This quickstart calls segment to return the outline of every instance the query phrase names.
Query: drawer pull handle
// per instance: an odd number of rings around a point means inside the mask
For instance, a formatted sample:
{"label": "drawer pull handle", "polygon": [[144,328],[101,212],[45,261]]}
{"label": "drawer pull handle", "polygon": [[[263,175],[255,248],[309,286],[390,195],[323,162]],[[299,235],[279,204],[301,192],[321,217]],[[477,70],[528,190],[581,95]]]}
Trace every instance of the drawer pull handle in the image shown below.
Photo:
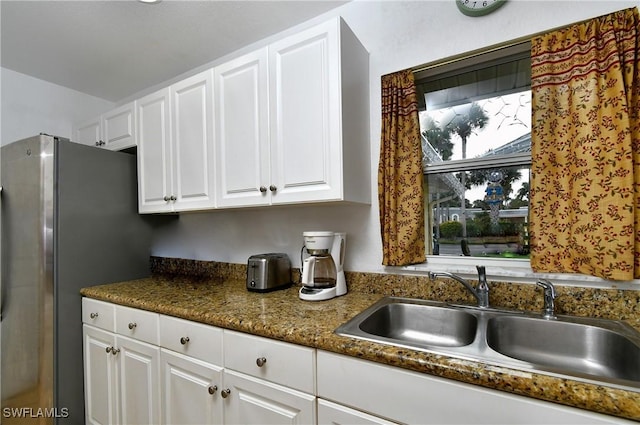
{"label": "drawer pull handle", "polygon": [[186,337],[182,337],[180,338],[180,342],[182,345],[186,345],[189,341],[190,340],[188,336]]}
{"label": "drawer pull handle", "polygon": [[256,363],[258,367],[263,367],[267,361],[268,360],[264,357],[259,357],[261,358],[257,358]]}
{"label": "drawer pull handle", "polygon": [[214,385],[213,386],[209,386],[208,389],[208,393],[212,395],[217,391],[218,387]]}
{"label": "drawer pull handle", "polygon": [[230,394],[231,393],[230,389],[225,389],[221,391],[221,396],[226,399]]}
{"label": "drawer pull handle", "polygon": [[128,328],[131,330],[135,329],[137,327],[137,323],[133,322],[131,322],[128,324]]}
{"label": "drawer pull handle", "polygon": [[94,312],[90,313],[90,318],[93,319],[97,318],[98,317],[98,313],[97,312]]}

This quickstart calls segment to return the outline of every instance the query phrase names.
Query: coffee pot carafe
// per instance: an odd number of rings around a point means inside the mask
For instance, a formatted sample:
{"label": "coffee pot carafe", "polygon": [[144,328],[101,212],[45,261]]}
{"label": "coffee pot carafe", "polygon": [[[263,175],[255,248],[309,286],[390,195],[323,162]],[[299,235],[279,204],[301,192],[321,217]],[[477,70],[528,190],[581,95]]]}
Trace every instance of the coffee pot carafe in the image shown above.
{"label": "coffee pot carafe", "polygon": [[345,294],[347,290],[343,266],[346,234],[323,231],[317,232],[304,232],[303,236],[305,244],[302,251],[307,253],[308,257],[302,259],[302,287],[299,292],[300,299],[314,301],[326,300]]}

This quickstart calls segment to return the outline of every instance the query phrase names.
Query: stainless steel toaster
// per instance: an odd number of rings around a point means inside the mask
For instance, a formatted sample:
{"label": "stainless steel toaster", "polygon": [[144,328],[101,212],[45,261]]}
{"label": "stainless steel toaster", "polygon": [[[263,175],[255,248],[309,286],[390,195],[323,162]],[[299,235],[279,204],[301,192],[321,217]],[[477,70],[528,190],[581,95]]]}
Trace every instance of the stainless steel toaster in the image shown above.
{"label": "stainless steel toaster", "polygon": [[268,253],[249,256],[247,267],[247,277],[246,286],[249,291],[266,292],[278,289],[282,289],[290,286],[292,282],[291,275],[291,265],[289,257],[283,253]]}

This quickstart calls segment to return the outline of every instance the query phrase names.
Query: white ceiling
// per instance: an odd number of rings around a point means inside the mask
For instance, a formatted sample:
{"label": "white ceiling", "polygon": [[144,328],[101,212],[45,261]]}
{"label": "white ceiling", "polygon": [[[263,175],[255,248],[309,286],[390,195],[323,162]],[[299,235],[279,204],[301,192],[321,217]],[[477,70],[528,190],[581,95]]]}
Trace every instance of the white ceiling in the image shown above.
{"label": "white ceiling", "polygon": [[316,1],[207,1],[165,0],[157,4],[144,4],[135,0],[117,1],[14,1],[0,0],[1,28],[1,63],[2,67],[112,101],[119,100],[167,80],[341,5],[347,1],[320,0]]}

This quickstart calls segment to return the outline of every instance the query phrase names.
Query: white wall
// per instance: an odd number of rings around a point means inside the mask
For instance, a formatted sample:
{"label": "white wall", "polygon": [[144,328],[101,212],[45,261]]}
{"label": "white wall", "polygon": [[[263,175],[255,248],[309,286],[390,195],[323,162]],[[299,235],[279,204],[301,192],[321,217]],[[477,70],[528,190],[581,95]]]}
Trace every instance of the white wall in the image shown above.
{"label": "white wall", "polygon": [[511,0],[495,13],[481,18],[469,18],[459,12],[453,0],[439,1],[361,1],[355,0],[313,21],[318,21],[337,14],[342,16],[370,53],[371,144],[372,206],[328,206],[279,207],[189,214],[184,214],[173,224],[159,231],[153,253],[162,256],[244,263],[251,254],[267,252],[287,252],[295,266],[299,266],[303,230],[331,230],[347,232],[347,255],[345,269],[352,271],[381,272],[381,248],[377,202],[377,171],[380,130],[380,77],[385,74],[538,33],[618,10],[639,5],[640,1],[537,1]]}
{"label": "white wall", "polygon": [[0,141],[2,145],[41,133],[45,133],[67,138],[71,137],[73,123],[98,115],[114,106],[111,102],[10,70],[2,67],[0,71],[1,97],[0,110],[2,126],[0,136]]}

